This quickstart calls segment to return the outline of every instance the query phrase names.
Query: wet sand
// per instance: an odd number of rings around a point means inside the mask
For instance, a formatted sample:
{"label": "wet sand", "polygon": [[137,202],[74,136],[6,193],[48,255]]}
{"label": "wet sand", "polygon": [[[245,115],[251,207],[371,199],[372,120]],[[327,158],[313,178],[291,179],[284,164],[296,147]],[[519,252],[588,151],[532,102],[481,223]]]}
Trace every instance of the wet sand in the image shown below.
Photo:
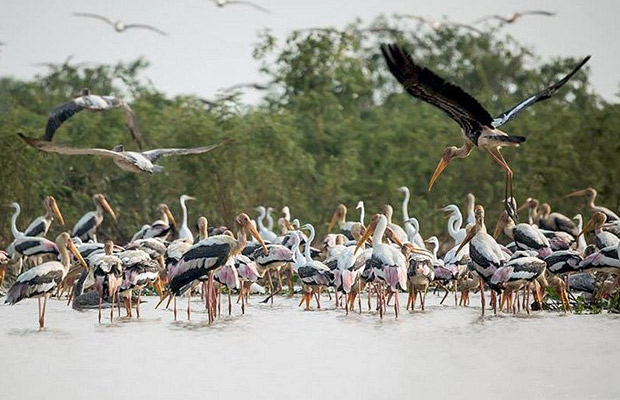
{"label": "wet sand", "polygon": [[[437,297],[429,293],[426,312],[406,312],[403,306],[399,319],[395,320],[391,309],[383,320],[368,311],[346,315],[324,296],[322,303],[326,310],[306,312],[297,307],[299,295],[294,298],[277,297],[273,306],[258,303],[263,297],[254,295],[244,316],[236,304],[231,317],[223,315],[208,327],[203,304],[197,298],[193,303],[192,322],[185,322],[186,299],[179,299],[179,322],[173,322],[172,310],[153,309],[157,299],[148,296],[141,307],[142,319],[109,323],[108,312],[104,310],[104,324],[97,324],[97,310],[78,312],[53,299],[48,302],[45,331],[37,331],[37,300],[25,300],[14,306],[0,305],[0,349],[4,367],[0,377],[3,398],[91,399],[192,398],[257,399],[384,399],[396,396],[445,398],[546,399],[611,399],[620,397],[620,387],[615,380],[620,362],[620,317],[616,315],[567,315],[552,312],[480,317],[479,296],[472,295],[470,308],[455,307],[447,298],[447,305],[441,306]],[[401,294],[401,305],[406,304],[406,294]],[[228,310],[224,297],[221,312]]]}

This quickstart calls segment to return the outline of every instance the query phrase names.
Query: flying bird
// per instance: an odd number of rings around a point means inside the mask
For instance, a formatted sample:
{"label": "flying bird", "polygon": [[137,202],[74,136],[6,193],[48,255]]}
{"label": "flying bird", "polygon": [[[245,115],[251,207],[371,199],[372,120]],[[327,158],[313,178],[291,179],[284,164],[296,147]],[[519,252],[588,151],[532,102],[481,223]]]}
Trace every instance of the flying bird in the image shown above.
{"label": "flying bird", "polygon": [[51,141],[55,133],[63,123],[77,113],[83,110],[98,112],[109,110],[115,108],[122,108],[125,112],[129,129],[132,136],[141,149],[142,143],[141,135],[138,128],[138,122],[136,117],[129,105],[123,100],[113,96],[102,96],[91,94],[89,89],[86,88],[82,90],[81,95],[71,100],[52,109],[49,115],[44,135],[42,139],[47,141]]}
{"label": "flying bird", "polygon": [[255,3],[250,1],[234,0],[212,0],[213,3],[218,7],[223,7],[229,5],[236,5],[234,4],[242,5],[246,5],[252,7],[257,10],[265,13],[269,13],[271,12],[267,9]]}
{"label": "flying bird", "polygon": [[161,172],[164,168],[156,164],[158,160],[162,157],[177,155],[199,154],[208,152],[217,148],[231,141],[229,139],[214,145],[192,148],[177,148],[157,149],[141,152],[125,151],[122,145],[117,145],[111,150],[96,148],[79,148],[67,146],[43,140],[26,137],[21,133],[17,133],[25,142],[39,150],[47,152],[70,155],[97,155],[103,157],[112,158],[116,165],[125,171],[136,172],[146,172],[150,173]]}
{"label": "flying bird", "polygon": [[416,21],[420,24],[424,24],[428,26],[434,30],[438,30],[445,27],[463,28],[481,35],[482,31],[468,24],[456,22],[445,20],[438,20],[410,14],[394,14],[394,17],[398,19],[412,19]]}
{"label": "flying bird", "polygon": [[520,102],[515,106],[494,118],[489,113],[476,99],[459,87],[446,81],[430,70],[419,65],[397,44],[381,45],[381,50],[391,72],[409,94],[442,110],[460,126],[464,137],[464,144],[459,148],[452,146],[445,149],[441,159],[434,172],[429,183],[429,192],[440,174],[454,158],[466,158],[476,146],[490,155],[492,159],[504,169],[506,175],[505,198],[505,207],[511,218],[517,219],[514,201],[508,201],[512,196],[512,171],[501,153],[501,147],[506,146],[515,147],[525,141],[525,137],[509,135],[498,129],[518,115],[521,111],[538,102],[548,99],[574,75],[591,57],[586,57],[566,76],[552,85]]}
{"label": "flying bird", "polygon": [[163,36],[168,36],[167,33],[157,28],[150,25],[144,24],[126,24],[119,20],[115,21],[103,16],[97,14],[91,13],[86,13],[78,12],[73,14],[74,16],[95,19],[102,21],[113,27],[118,33],[124,32],[128,29],[135,28],[142,29],[146,29],[157,33]]}
{"label": "flying bird", "polygon": [[543,10],[525,10],[527,11],[515,12],[507,17],[495,14],[486,16],[474,21],[474,24],[478,24],[492,19],[499,20],[502,24],[511,24],[522,18],[523,16],[530,15],[539,15],[551,17],[556,15],[557,13]]}

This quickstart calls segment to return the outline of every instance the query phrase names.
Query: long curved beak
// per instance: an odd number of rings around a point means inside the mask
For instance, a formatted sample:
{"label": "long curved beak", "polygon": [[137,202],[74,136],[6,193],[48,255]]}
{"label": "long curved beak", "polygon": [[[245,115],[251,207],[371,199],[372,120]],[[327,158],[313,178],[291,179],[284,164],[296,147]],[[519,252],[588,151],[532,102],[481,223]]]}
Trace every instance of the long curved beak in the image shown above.
{"label": "long curved beak", "polygon": [[104,210],[109,213],[114,220],[115,221],[117,221],[117,217],[116,217],[115,213],[105,198],[102,198],[101,200],[101,204]]}
{"label": "long curved beak", "polygon": [[327,231],[328,233],[331,232],[332,229],[338,220],[338,214],[339,213],[335,212],[332,217],[330,223],[329,223]]}
{"label": "long curved beak", "polygon": [[374,231],[374,227],[372,223],[368,228],[366,228],[364,233],[363,235],[358,242],[356,246],[354,251],[354,255],[356,254],[359,248],[363,246],[366,241],[367,240],[368,240]]}
{"label": "long curved beak", "polygon": [[593,218],[591,218],[586,224],[582,230],[578,235],[576,238],[576,239],[578,238],[585,233],[594,228],[595,223]]}
{"label": "long curved beak", "polygon": [[90,268],[83,258],[77,248],[70,239],[67,243],[67,248],[74,256],[82,266],[86,269]]}
{"label": "long curved beak", "polygon": [[288,230],[295,230],[295,228],[290,221],[289,221],[285,219],[285,224]]}
{"label": "long curved beak", "polygon": [[58,219],[58,220],[61,225],[63,225],[65,224],[64,219],[60,211],[54,198],[52,196],[52,200],[51,205],[52,210]]}
{"label": "long curved beak", "polygon": [[176,221],[173,216],[169,209],[167,209],[166,207],[165,212],[169,220],[169,224],[176,226]]}
{"label": "long curved beak", "polygon": [[250,223],[244,226],[244,230],[245,228],[247,233],[248,233],[257,240],[263,249],[266,255],[268,255],[269,251],[264,241],[260,235],[255,227]]}
{"label": "long curved beak", "polygon": [[474,228],[476,227],[472,227],[472,228],[468,230],[467,234],[463,241],[458,248],[455,254],[458,254],[463,247],[471,241],[476,234],[477,233],[477,229]]}
{"label": "long curved beak", "polygon": [[391,228],[387,227],[386,230],[385,236],[387,237],[396,244],[400,247],[402,247],[403,244],[394,233],[394,232]]}
{"label": "long curved beak", "polygon": [[563,197],[565,198],[579,196],[584,196],[586,194],[586,190],[584,189],[585,190],[581,190],[573,192]]}
{"label": "long curved beak", "polygon": [[525,201],[527,202],[523,203],[520,207],[518,207],[516,211],[519,212],[529,207],[529,202]]}
{"label": "long curved beak", "polygon": [[496,241],[499,237],[504,226],[505,226],[505,222],[500,218],[497,223],[494,230],[493,236]]}
{"label": "long curved beak", "polygon": [[448,166],[449,162],[445,161],[446,160],[442,157],[437,166],[429,182],[428,191],[430,192],[435,182],[446,167]]}

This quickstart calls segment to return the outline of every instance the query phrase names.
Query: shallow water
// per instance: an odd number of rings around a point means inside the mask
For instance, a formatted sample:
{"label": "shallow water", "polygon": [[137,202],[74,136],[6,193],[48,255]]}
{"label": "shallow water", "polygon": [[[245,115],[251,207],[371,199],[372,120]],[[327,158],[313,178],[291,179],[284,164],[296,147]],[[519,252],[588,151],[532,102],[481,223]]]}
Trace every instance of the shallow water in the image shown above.
{"label": "shallow water", "polygon": [[[152,309],[158,300],[149,296],[141,307],[142,319],[109,323],[109,313],[104,310],[104,324],[97,324],[97,310],[77,312],[56,300],[49,300],[44,332],[37,331],[37,300],[25,300],[14,306],[0,306],[0,346],[4,367],[0,377],[0,386],[5,399],[45,397],[70,399],[87,396],[92,399],[181,398],[200,398],[349,399],[432,396],[436,398],[499,398],[540,399],[583,398],[611,399],[620,397],[620,387],[615,380],[620,362],[619,317],[614,315],[566,315],[548,312],[525,316],[499,315],[480,318],[479,297],[471,295],[471,307],[441,306],[437,297],[429,293],[426,312],[405,312],[406,294],[401,294],[401,316],[395,320],[391,309],[383,320],[371,312],[345,314],[344,310],[335,310],[326,295],[321,302],[327,310],[305,312],[297,306],[299,295],[294,298],[277,297],[272,305],[258,304],[261,296],[253,296],[244,316],[236,304],[231,317],[223,315],[208,327],[203,304],[197,298],[193,303],[192,322],[185,321],[186,298],[178,300],[180,322],[174,322],[171,310]],[[228,309],[224,298],[221,312]]]}

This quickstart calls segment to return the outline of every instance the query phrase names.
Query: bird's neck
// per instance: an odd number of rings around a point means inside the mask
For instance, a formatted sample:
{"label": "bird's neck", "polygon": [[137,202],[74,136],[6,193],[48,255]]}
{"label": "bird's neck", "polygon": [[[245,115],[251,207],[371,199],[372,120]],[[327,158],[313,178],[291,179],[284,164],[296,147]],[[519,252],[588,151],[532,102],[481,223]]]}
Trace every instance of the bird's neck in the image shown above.
{"label": "bird's neck", "polygon": [[406,189],[404,193],[405,193],[405,195],[402,204],[403,221],[405,222],[406,221],[409,219],[408,210],[408,205],[410,198],[410,193],[408,189]]}
{"label": "bird's neck", "polygon": [[465,143],[454,152],[453,158],[465,158],[469,156],[474,147],[474,143],[467,141]]}
{"label": "bird's neck", "polygon": [[235,247],[233,248],[232,255],[235,255],[240,254],[245,247],[247,243],[247,237],[245,232],[241,227],[237,233],[237,242]]}
{"label": "bird's neck", "polygon": [[14,237],[15,240],[23,235],[23,233],[19,231],[16,225],[16,221],[21,211],[21,210],[20,206],[16,203],[15,211],[11,218],[11,230]]}
{"label": "bird's neck", "polygon": [[181,206],[183,214],[182,223],[182,227],[185,228],[187,227],[187,210],[184,199],[182,202],[181,200]]}
{"label": "bird's neck", "polygon": [[377,246],[382,243],[382,240],[385,233],[385,231],[387,227],[387,219],[385,218],[380,218],[380,219],[375,228],[372,239],[373,247]]}
{"label": "bird's neck", "polygon": [[455,213],[450,216],[448,223],[448,228],[450,236],[454,238],[456,241],[456,237],[462,225],[462,216],[460,212],[456,211]]}
{"label": "bird's neck", "polygon": [[305,257],[307,261],[311,261],[311,256],[310,249],[312,241],[314,240],[315,234],[314,228],[311,226],[309,227],[310,233],[310,234],[307,241],[306,242],[304,252],[305,250]]}

